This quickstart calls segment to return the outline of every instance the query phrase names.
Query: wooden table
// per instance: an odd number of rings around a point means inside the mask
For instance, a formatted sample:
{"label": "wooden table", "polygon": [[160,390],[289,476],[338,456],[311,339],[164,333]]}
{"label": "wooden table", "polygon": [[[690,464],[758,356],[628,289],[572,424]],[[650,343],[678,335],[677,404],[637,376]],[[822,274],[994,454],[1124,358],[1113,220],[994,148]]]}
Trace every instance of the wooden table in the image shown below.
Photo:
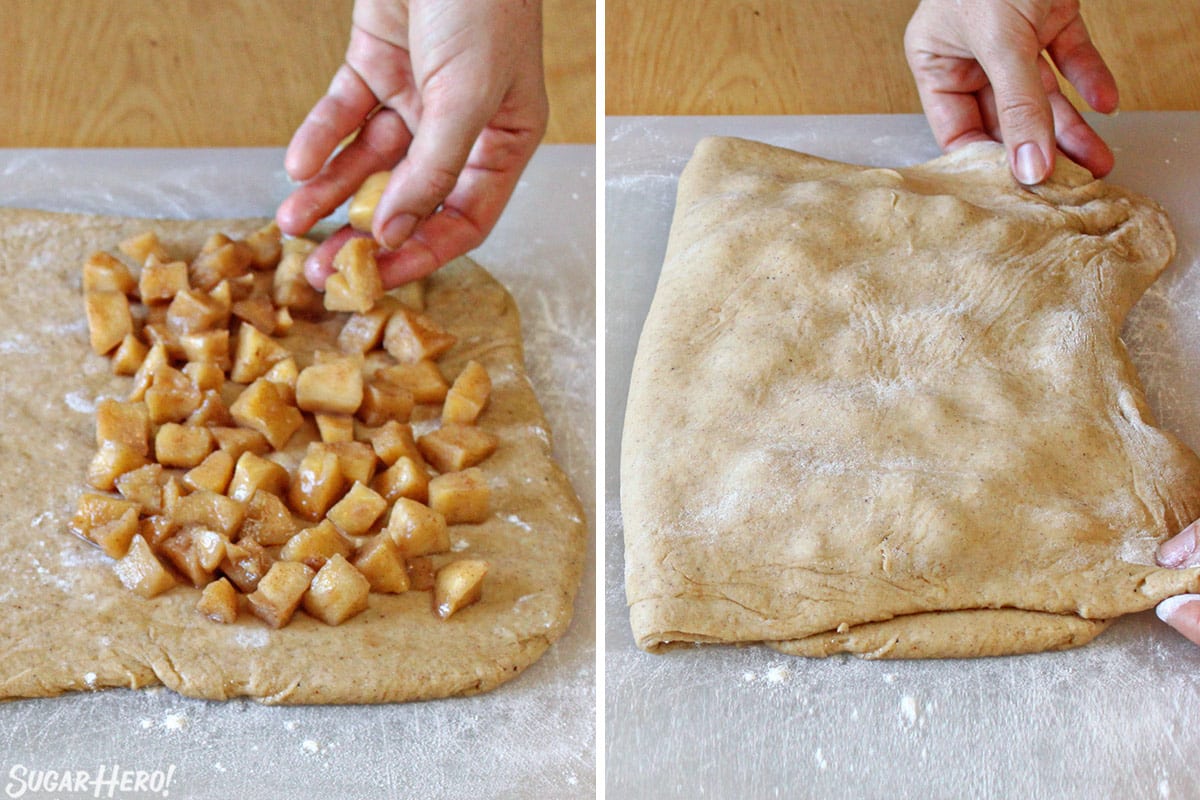
{"label": "wooden table", "polygon": [[[0,147],[145,146],[282,146],[323,91],[342,59],[348,38],[352,0],[0,0]],[[545,53],[548,90],[552,109],[546,143],[595,142],[595,6],[593,0],[545,0]]]}
{"label": "wooden table", "polygon": [[[811,114],[920,112],[920,103],[903,55],[902,34],[917,1],[910,0],[606,0],[606,115],[686,114]],[[1084,19],[1118,81],[1123,110],[1200,110],[1200,4],[1191,0],[1082,0]]]}

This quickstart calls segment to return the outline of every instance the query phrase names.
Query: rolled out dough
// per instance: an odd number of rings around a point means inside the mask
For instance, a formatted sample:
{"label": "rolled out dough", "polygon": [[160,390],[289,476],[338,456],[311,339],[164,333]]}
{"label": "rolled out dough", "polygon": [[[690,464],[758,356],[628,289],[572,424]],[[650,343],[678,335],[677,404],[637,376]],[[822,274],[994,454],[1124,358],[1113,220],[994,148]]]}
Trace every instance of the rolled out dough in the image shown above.
{"label": "rolled out dough", "polygon": [[1200,589],[1200,572],[1154,567],[1155,545],[1200,515],[1200,460],[1170,434],[1156,428],[1118,334],[1127,312],[1172,258],[1174,241],[1166,216],[1154,202],[1102,182],[1063,158],[1047,184],[1028,190],[1012,181],[1000,145],[977,144],[919,166],[895,170],[849,166],[745,140],[714,138],[701,142],[682,176],[664,267],[638,348],[628,402],[621,463],[630,620],[639,646],[653,651],[675,642],[766,642],[785,652],[815,657],[846,651],[870,657],[976,656],[1066,648],[1088,642],[1115,616],[1149,608],[1165,596]]}
{"label": "rolled out dough", "polygon": [[184,585],[147,601],[122,588],[104,555],[67,531],[95,444],[93,404],[99,396],[126,396],[130,380],[112,376],[108,360],[90,354],[79,286],[80,266],[91,251],[110,248],[127,236],[152,227],[175,254],[195,253],[206,236],[218,229],[236,237],[257,228],[264,220],[172,221],[68,215],[0,209],[0,360],[5,378],[0,385],[0,589],[5,614],[0,622],[0,697],[28,697],[109,686],[141,687],[159,682],[183,694],[216,700],[244,694],[269,703],[367,703],[422,699],[486,691],[511,678],[538,658],[567,627],[585,550],[582,511],[569,482],[551,459],[548,427],[524,371],[518,311],[510,295],[480,267],[463,258],[428,279],[427,313],[458,336],[458,343],[439,363],[451,378],[472,357],[485,365],[494,383],[490,403],[478,424],[500,436],[499,451],[480,465],[491,487],[493,516],[483,524],[451,526],[455,556],[485,559],[491,565],[481,601],[443,622],[432,613],[430,593],[371,594],[369,609],[336,628],[301,613],[284,629],[271,630],[247,612],[233,625],[210,624],[193,609],[199,592]]}

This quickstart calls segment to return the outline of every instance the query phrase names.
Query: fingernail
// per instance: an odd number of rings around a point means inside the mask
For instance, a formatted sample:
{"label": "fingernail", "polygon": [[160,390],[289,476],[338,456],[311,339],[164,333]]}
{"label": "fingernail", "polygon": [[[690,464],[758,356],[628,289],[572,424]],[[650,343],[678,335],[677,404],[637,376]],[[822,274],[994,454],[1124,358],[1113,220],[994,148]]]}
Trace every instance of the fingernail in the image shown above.
{"label": "fingernail", "polygon": [[411,235],[417,223],[417,218],[410,214],[400,214],[387,221],[383,227],[380,242],[385,248],[396,249]]}
{"label": "fingernail", "polygon": [[1161,620],[1170,624],[1171,618],[1181,607],[1191,602],[1200,601],[1200,595],[1194,594],[1182,594],[1165,599],[1158,604],[1155,610],[1157,615]]}
{"label": "fingernail", "polygon": [[1162,543],[1157,550],[1156,559],[1160,565],[1167,567],[1178,567],[1184,564],[1196,549],[1195,523],[1192,523],[1175,536]]}
{"label": "fingernail", "polygon": [[1015,156],[1015,175],[1022,184],[1033,185],[1040,183],[1044,176],[1046,165],[1039,148],[1033,142],[1027,142],[1022,144],[1017,148]]}

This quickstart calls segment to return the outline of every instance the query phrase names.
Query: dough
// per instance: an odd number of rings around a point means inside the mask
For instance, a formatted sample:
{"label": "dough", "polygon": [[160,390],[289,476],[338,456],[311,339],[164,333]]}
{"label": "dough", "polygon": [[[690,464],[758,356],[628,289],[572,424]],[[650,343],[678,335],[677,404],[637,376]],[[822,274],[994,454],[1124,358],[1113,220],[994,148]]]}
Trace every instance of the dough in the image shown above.
{"label": "dough", "polygon": [[95,444],[93,407],[97,396],[126,396],[130,380],[112,376],[108,360],[90,353],[79,285],[80,266],[87,255],[152,226],[171,250],[193,253],[213,230],[244,236],[264,220],[166,221],[67,215],[0,209],[0,361],[6,378],[0,390],[0,593],[5,611],[0,627],[0,697],[40,696],[87,688],[161,684],[189,696],[217,699],[246,695],[271,703],[358,703],[412,700],[486,691],[511,678],[539,657],[567,626],[580,576],[585,541],[581,508],[568,482],[550,457],[549,430],[524,372],[518,311],[510,295],[480,267],[464,259],[442,269],[428,281],[427,312],[457,335],[459,342],[439,363],[452,376],[472,357],[486,365],[495,387],[480,424],[502,437],[498,452],[480,465],[490,480],[494,513],[486,523],[451,527],[458,554],[490,562],[482,601],[443,622],[432,613],[429,592],[371,596],[368,610],[335,628],[300,613],[282,630],[272,630],[248,613],[230,626],[206,622],[194,609],[199,590],[181,586],[149,601],[123,589],[102,552],[67,531]]}
{"label": "dough", "polygon": [[1012,181],[1000,145],[977,144],[919,166],[895,170],[846,165],[743,140],[717,138],[702,141],[683,174],[662,275],[639,344],[628,401],[621,462],[628,600],[636,641],[650,651],[674,642],[767,642],[785,652],[816,656],[848,651],[875,658],[991,655],[1078,646],[1094,637],[1116,616],[1149,608],[1165,596],[1200,589],[1200,571],[1157,569],[1152,556],[1158,543],[1200,515],[1200,460],[1170,434],[1156,428],[1118,334],[1127,312],[1171,259],[1175,242],[1165,215],[1153,202],[1099,181],[1062,157],[1051,181],[1030,191]]}

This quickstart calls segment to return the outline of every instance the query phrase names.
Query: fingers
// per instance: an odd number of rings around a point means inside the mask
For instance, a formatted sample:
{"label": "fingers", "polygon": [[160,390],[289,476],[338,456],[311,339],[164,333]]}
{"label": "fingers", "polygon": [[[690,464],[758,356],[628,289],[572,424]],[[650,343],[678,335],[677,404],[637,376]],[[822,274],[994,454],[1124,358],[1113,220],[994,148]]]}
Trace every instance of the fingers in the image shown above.
{"label": "fingers", "polygon": [[1016,179],[1027,186],[1041,183],[1052,171],[1055,150],[1054,143],[1053,112],[1043,87],[1039,64],[1040,49],[1033,29],[1014,23],[1007,41],[988,42],[979,48],[978,58],[991,82],[1002,139],[1008,151],[1010,166]]}
{"label": "fingers", "polygon": [[1192,594],[1185,594],[1165,599],[1156,607],[1156,614],[1165,622],[1181,634],[1194,643],[1200,645],[1200,595]]}
{"label": "fingers", "polygon": [[1057,91],[1048,96],[1053,111],[1054,127],[1058,146],[1072,161],[1086,168],[1097,178],[1107,175],[1113,168],[1115,159],[1113,153],[1100,136],[1086,122],[1066,97]]}
{"label": "fingers", "polygon": [[1118,105],[1118,91],[1115,79],[1099,52],[1095,47],[1081,17],[1076,15],[1047,46],[1046,50],[1064,76],[1078,91],[1080,95],[1090,107],[1103,113],[1115,111]]}
{"label": "fingers", "polygon": [[[1170,626],[1196,644],[1200,643],[1200,595],[1192,594],[1186,594],[1164,599],[1156,608],[1157,615]],[[1197,522],[1193,522],[1175,536],[1160,545],[1156,554],[1156,560],[1160,566],[1172,568],[1186,568],[1200,566],[1200,555],[1197,538]]]}
{"label": "fingers", "polygon": [[475,142],[488,120],[495,113],[496,107],[465,98],[453,97],[442,99],[434,97],[427,99],[420,124],[403,161],[397,165],[376,209],[372,232],[384,247],[397,248],[412,234],[420,220],[430,215],[454,189]]}
{"label": "fingers", "polygon": [[336,254],[349,238],[353,237],[368,236],[369,234],[357,231],[347,226],[343,226],[318,245],[306,259],[304,265],[305,277],[314,288],[320,291],[324,290],[326,280],[334,272],[333,261]]}
{"label": "fingers", "polygon": [[344,64],[336,73],[326,94],[318,101],[297,130],[288,147],[284,161],[286,171],[293,180],[304,181],[315,175],[341,141],[358,129],[377,103],[375,96],[360,76]]}
{"label": "fingers", "polygon": [[324,167],[316,177],[294,191],[280,206],[275,216],[281,230],[290,235],[300,235],[306,232],[318,221],[333,211],[358,188],[368,175],[390,167],[403,156],[413,138],[399,115],[389,109],[382,109],[369,120],[357,137]]}
{"label": "fingers", "polygon": [[1187,526],[1179,533],[1159,546],[1156,556],[1157,563],[1161,566],[1171,568],[1180,568],[1196,566],[1200,566],[1200,555],[1197,551],[1197,529],[1198,521]]}

